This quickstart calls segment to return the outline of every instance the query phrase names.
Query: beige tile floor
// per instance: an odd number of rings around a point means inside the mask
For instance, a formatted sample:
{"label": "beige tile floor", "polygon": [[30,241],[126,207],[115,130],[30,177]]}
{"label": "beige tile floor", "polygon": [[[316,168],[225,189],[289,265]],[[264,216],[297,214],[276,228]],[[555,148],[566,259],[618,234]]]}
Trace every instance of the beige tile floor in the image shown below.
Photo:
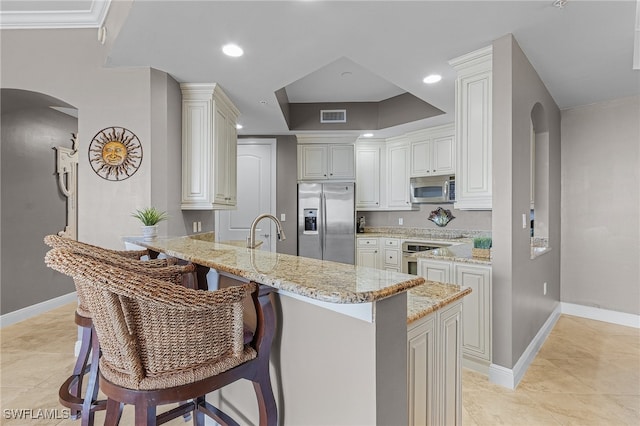
{"label": "beige tile floor", "polygon": [[[463,425],[640,425],[640,330],[601,322],[563,315],[558,322],[515,392],[488,382],[486,376],[467,370],[463,371]],[[57,399],[57,389],[71,370],[74,363],[73,352],[76,336],[73,320],[74,305],[70,304],[28,320],[1,329],[0,376],[0,425],[79,425],[79,421],[47,419],[28,420],[8,419],[6,409],[45,409],[50,413],[57,409],[60,418],[64,415]],[[121,424],[126,425],[132,424],[132,410],[127,406]],[[103,413],[96,413],[96,424],[102,424]],[[176,419],[168,424],[184,425],[183,419]]]}

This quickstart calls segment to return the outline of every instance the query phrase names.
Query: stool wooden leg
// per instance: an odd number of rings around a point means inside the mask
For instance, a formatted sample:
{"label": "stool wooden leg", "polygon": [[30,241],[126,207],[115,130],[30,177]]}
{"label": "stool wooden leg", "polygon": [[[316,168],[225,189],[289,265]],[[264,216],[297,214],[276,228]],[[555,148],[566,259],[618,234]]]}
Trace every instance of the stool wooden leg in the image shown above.
{"label": "stool wooden leg", "polygon": [[98,374],[99,369],[100,347],[98,339],[94,328],[91,327],[92,332],[91,341],[91,347],[92,351],[91,356],[91,361],[86,392],[84,399],[82,411],[82,419],[81,426],[92,426],[94,421],[94,410],[92,410],[92,404],[96,401],[99,389]]}
{"label": "stool wooden leg", "polygon": [[[88,361],[91,348],[92,336],[92,327],[82,327],[81,345],[75,366],[74,367],[72,375],[78,378],[71,385],[69,389],[69,393],[77,398],[81,398],[82,387],[83,379]],[[71,415],[73,419],[79,418],[81,414],[81,410],[73,409],[71,411]]]}
{"label": "stool wooden leg", "polygon": [[268,367],[266,370],[260,370],[252,383],[255,391],[258,402],[259,414],[259,422],[260,426],[277,426],[277,408],[270,380]]}
{"label": "stool wooden leg", "polygon": [[106,414],[104,424],[106,426],[117,426],[119,423],[122,414],[123,404],[117,401],[112,399],[108,399],[106,406]]}

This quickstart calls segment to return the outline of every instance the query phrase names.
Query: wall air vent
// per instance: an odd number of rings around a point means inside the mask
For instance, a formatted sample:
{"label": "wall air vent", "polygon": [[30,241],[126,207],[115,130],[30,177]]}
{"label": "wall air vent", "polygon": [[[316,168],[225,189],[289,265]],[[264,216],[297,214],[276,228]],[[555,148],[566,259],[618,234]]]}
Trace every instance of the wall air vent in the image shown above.
{"label": "wall air vent", "polygon": [[346,108],[341,110],[320,110],[320,123],[346,123]]}

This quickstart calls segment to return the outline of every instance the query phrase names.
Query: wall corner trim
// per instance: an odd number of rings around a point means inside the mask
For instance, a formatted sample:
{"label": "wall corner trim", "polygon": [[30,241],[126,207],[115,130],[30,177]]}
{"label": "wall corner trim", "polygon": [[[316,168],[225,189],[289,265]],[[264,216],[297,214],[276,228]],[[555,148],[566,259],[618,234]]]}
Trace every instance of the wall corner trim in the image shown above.
{"label": "wall corner trim", "polygon": [[33,317],[64,305],[70,303],[77,301],[77,296],[75,291],[34,305],[32,305],[0,316],[0,328],[2,328]]}
{"label": "wall corner trim", "polygon": [[556,307],[542,326],[536,335],[516,363],[513,370],[496,364],[489,365],[489,381],[504,387],[515,390],[521,380],[524,376],[527,370],[535,358],[538,352],[555,325],[561,314],[561,305],[559,302]]}
{"label": "wall corner trim", "polygon": [[569,303],[565,302],[561,302],[561,313],[574,316],[611,323],[636,328],[640,328],[640,315],[633,314],[599,308],[588,306]]}

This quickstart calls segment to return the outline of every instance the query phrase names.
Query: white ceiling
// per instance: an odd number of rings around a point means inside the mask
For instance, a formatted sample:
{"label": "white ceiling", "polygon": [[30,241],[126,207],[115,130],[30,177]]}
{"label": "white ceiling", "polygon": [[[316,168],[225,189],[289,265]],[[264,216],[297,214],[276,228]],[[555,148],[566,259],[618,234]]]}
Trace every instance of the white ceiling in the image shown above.
{"label": "white ceiling", "polygon": [[[604,1],[569,0],[564,8],[553,7],[553,1],[296,1],[151,1],[135,0],[107,60],[110,67],[150,66],[167,72],[180,82],[218,82],[241,111],[242,134],[290,134],[273,93],[285,86],[291,102],[301,102],[378,100],[406,91],[444,111],[444,115],[377,132],[378,136],[385,137],[410,130],[453,121],[455,71],[447,64],[450,59],[488,45],[496,38],[512,33],[560,107],[567,108],[605,100],[640,94],[640,71],[632,69],[634,54],[634,38],[640,26],[636,0]],[[230,59],[222,54],[221,45],[233,41],[244,48],[245,56]],[[444,79],[436,85],[425,85],[421,80],[429,73],[441,73]],[[90,9],[100,9],[99,1],[81,0],[73,3],[91,3]],[[49,4],[61,2],[35,2]]]}

